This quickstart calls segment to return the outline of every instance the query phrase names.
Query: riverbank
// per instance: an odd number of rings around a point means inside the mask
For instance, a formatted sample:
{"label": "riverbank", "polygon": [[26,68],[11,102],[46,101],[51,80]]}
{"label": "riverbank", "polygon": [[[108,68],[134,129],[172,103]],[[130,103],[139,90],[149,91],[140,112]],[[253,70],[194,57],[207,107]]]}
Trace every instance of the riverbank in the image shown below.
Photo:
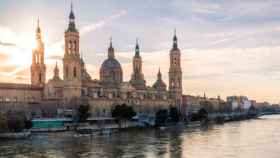
{"label": "riverbank", "polygon": [[12,132],[0,133],[0,139],[3,140],[12,140],[25,139],[29,138],[31,136],[31,132],[29,131],[25,131],[23,132]]}
{"label": "riverbank", "polygon": [[245,120],[257,118],[259,116],[258,113],[249,113],[245,112],[241,113],[242,112],[238,113],[224,113],[212,114],[208,115],[207,120],[211,122],[220,123],[236,121],[240,121]]}
{"label": "riverbank", "polygon": [[280,116],[273,115],[258,119],[253,119],[249,121],[238,121],[222,124],[214,124],[209,126],[197,127],[187,126],[176,128],[168,128],[165,130],[161,130],[150,128],[125,130],[110,136],[102,136],[92,137],[89,135],[73,136],[74,132],[42,133],[32,135],[29,139],[14,141],[0,141],[0,157],[57,157],[61,158],[72,157],[90,157],[95,158],[118,157],[145,157],[150,158],[154,157],[179,158],[185,157],[196,158],[259,158],[267,157],[272,158],[279,158],[280,152],[279,148],[280,143],[276,138],[280,137],[280,130],[279,126]]}
{"label": "riverbank", "polygon": [[[118,132],[128,131],[131,129],[155,128],[157,128],[157,126],[142,126],[141,124],[134,121],[126,121],[124,124],[120,125],[116,124],[112,124],[112,122],[109,124],[98,124],[100,125],[95,124],[83,123],[78,125],[73,123],[69,123],[68,119],[68,123],[63,126],[59,127],[55,127],[49,126],[51,127],[41,128],[35,127],[31,128],[28,134],[27,133],[23,134],[22,133],[14,134],[10,133],[8,134],[4,134],[0,135],[0,138],[13,139],[24,139],[28,138],[31,134],[50,133],[57,132],[67,132],[72,131],[78,134],[83,134],[102,135],[106,135]],[[161,130],[166,128],[179,127],[183,127],[183,125],[188,124],[197,126],[197,125],[201,126],[205,124],[226,123],[226,122],[239,121],[250,119],[258,117],[258,114],[254,113],[255,114],[241,113],[218,113],[214,114],[209,114],[207,118],[202,120],[198,123],[197,121],[181,122],[175,123],[170,122],[165,125],[160,127]],[[46,124],[46,120],[44,120],[45,125]],[[63,125],[63,123],[60,124]]]}

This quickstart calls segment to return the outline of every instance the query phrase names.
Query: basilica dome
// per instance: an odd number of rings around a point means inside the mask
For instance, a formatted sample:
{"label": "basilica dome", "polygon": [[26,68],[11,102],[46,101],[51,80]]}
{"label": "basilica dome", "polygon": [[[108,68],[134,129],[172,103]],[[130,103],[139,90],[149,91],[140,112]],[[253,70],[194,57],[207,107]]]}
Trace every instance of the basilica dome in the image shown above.
{"label": "basilica dome", "polygon": [[109,58],[105,60],[102,64],[101,70],[102,69],[121,69],[121,66],[119,62],[114,58]]}
{"label": "basilica dome", "polygon": [[103,62],[101,67],[100,70],[100,78],[101,82],[108,86],[118,86],[121,82],[122,84],[123,79],[122,74],[122,69],[120,63],[115,59],[114,54],[114,49],[112,45],[112,42],[110,42],[110,45],[108,49],[108,58]]}

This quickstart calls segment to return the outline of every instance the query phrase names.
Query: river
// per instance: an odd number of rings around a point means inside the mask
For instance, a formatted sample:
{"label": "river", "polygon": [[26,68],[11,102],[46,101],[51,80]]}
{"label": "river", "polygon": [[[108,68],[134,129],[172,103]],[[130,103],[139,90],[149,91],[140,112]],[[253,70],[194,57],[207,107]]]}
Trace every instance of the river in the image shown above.
{"label": "river", "polygon": [[162,130],[149,129],[137,130],[131,130],[114,134],[110,136],[95,136],[92,138],[88,136],[79,137],[75,137],[70,133],[58,133],[34,135],[29,140],[3,141],[0,142],[0,157],[23,158],[31,157],[38,158],[75,158],[79,157],[84,158],[116,158],[120,157],[127,158],[133,157],[138,158],[154,158],[158,157],[165,158],[265,158],[280,158],[280,115],[272,115],[256,119],[244,121],[227,123],[222,125],[214,125],[206,127],[191,127],[187,126],[183,128],[174,128]]}

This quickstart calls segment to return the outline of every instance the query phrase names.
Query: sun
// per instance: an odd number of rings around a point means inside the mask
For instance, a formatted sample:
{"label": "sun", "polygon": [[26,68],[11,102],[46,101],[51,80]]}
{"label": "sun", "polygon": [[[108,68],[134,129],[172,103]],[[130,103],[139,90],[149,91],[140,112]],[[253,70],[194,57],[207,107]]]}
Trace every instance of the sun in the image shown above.
{"label": "sun", "polygon": [[10,63],[13,65],[22,66],[26,66],[31,64],[32,58],[32,52],[37,46],[36,38],[34,33],[22,33],[16,38],[15,39],[15,47],[10,48],[9,54],[10,56]]}

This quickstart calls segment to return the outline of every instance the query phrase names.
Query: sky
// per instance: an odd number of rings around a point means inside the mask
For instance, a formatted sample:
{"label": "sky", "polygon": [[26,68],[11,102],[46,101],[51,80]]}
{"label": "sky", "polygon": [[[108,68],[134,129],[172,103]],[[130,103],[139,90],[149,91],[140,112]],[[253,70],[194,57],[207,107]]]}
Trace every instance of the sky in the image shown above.
{"label": "sky", "polygon": [[[107,56],[107,49],[110,37],[112,37],[116,53],[116,57],[121,63],[124,73],[124,80],[129,81],[132,70],[132,58],[134,54],[135,41],[138,37],[143,61],[143,69],[148,85],[152,85],[155,81],[157,72],[160,66],[164,81],[168,83],[169,54],[172,44],[172,38],[175,27],[176,28],[181,55],[183,75],[183,88],[184,94],[195,95],[201,95],[205,92],[208,97],[215,97],[219,95],[223,98],[232,95],[245,95],[258,101],[268,101],[272,103],[279,103],[280,99],[279,89],[280,85],[280,1],[274,0],[154,0],[72,0],[76,19],[76,24],[80,34],[80,51],[83,55],[87,69],[93,78],[99,79],[99,67]],[[36,22],[39,17],[45,47],[47,70],[47,77],[51,78],[55,62],[58,62],[61,71],[64,46],[64,32],[67,27],[71,0],[27,0],[23,1],[13,0],[0,0],[0,82],[11,82],[30,83],[30,69],[32,48],[34,47]]]}

